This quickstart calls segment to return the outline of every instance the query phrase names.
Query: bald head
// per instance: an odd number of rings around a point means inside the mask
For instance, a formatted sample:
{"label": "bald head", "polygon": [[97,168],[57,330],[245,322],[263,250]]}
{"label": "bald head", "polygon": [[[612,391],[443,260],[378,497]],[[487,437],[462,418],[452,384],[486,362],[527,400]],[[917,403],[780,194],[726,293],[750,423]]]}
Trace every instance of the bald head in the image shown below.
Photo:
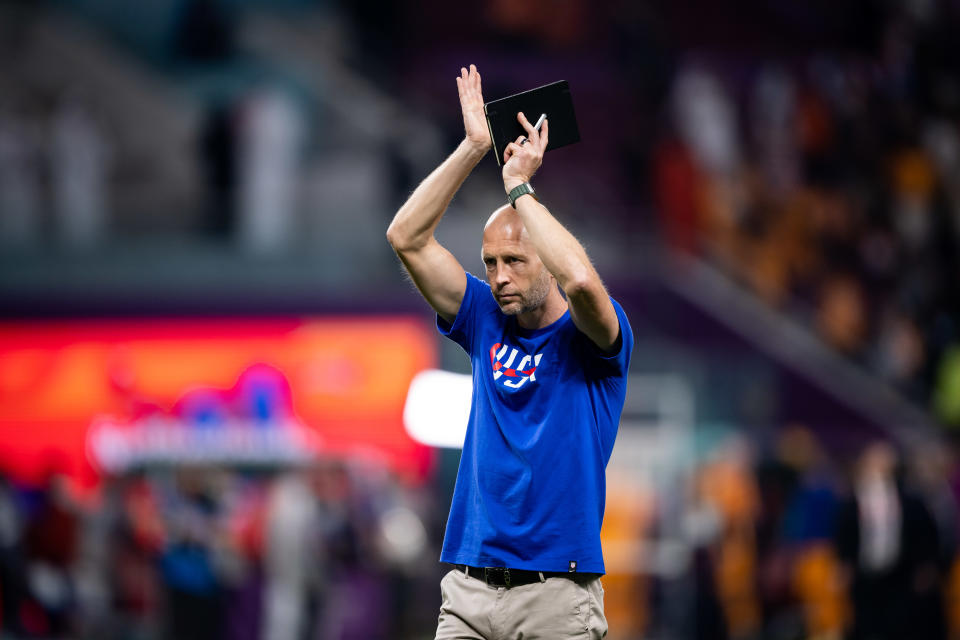
{"label": "bald head", "polygon": [[494,239],[517,243],[528,241],[527,232],[519,215],[513,207],[507,204],[495,210],[490,216],[484,226],[483,239],[484,243]]}

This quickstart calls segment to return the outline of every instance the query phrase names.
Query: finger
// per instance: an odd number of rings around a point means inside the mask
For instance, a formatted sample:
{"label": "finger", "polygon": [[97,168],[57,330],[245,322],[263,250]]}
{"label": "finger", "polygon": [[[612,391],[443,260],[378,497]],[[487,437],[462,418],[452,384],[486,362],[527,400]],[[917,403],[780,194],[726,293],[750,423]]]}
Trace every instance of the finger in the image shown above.
{"label": "finger", "polygon": [[504,158],[505,162],[509,160],[513,155],[522,151],[522,146],[514,142],[510,142],[507,146],[504,153]]}
{"label": "finger", "polygon": [[471,90],[476,90],[479,94],[480,86],[480,76],[478,71],[475,65],[471,64],[469,69],[468,76],[468,85]]}
{"label": "finger", "polygon": [[523,113],[519,111],[517,118],[527,133],[527,137],[536,144],[539,144],[539,135],[537,131],[527,119]]}
{"label": "finger", "polygon": [[541,126],[540,135],[540,149],[544,153],[548,145],[548,120],[545,118]]}
{"label": "finger", "polygon": [[464,89],[462,79],[459,75],[456,79],[457,88],[458,90],[458,95],[462,101],[464,97]]}
{"label": "finger", "polygon": [[519,145],[522,146],[524,143],[528,141],[527,137],[523,135],[522,135],[517,138],[515,142]]}
{"label": "finger", "polygon": [[476,86],[476,80],[474,72],[465,68],[461,68],[461,75],[464,87],[465,95],[472,97]]}

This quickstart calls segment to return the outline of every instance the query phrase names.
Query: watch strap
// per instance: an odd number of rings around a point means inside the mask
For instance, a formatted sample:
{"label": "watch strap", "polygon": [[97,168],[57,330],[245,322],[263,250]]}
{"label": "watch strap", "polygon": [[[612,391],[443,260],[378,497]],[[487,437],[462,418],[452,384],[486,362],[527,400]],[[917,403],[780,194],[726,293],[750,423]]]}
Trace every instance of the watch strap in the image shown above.
{"label": "watch strap", "polygon": [[511,206],[515,208],[515,203],[517,199],[523,195],[530,194],[536,199],[536,195],[532,185],[528,182],[524,182],[510,190],[508,194],[508,200]]}

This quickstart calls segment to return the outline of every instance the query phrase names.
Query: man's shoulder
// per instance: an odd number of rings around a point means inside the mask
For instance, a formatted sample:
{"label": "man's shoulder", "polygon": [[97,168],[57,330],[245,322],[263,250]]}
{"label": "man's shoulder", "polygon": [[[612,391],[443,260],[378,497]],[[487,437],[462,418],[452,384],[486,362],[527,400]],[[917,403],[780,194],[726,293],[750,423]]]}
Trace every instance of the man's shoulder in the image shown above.
{"label": "man's shoulder", "polygon": [[490,285],[484,280],[476,276],[470,272],[465,270],[465,272],[467,279],[467,286],[476,289],[482,289],[488,292],[490,291]]}
{"label": "man's shoulder", "polygon": [[469,297],[469,303],[475,306],[478,311],[489,313],[495,312],[499,315],[505,317],[499,308],[492,294],[490,285],[484,280],[472,274],[469,271],[465,271],[467,278],[467,289]]}

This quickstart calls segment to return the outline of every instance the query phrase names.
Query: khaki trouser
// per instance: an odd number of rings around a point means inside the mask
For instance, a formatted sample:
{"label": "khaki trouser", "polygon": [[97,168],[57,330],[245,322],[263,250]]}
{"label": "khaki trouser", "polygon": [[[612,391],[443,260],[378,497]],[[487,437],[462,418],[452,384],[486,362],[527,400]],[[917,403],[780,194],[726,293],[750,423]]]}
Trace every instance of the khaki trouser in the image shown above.
{"label": "khaki trouser", "polygon": [[606,637],[607,624],[603,609],[603,589],[599,578],[582,585],[562,577],[549,578],[544,582],[508,588],[489,586],[480,579],[469,577],[459,570],[451,570],[441,581],[442,602],[435,640],[533,640],[596,639]]}

